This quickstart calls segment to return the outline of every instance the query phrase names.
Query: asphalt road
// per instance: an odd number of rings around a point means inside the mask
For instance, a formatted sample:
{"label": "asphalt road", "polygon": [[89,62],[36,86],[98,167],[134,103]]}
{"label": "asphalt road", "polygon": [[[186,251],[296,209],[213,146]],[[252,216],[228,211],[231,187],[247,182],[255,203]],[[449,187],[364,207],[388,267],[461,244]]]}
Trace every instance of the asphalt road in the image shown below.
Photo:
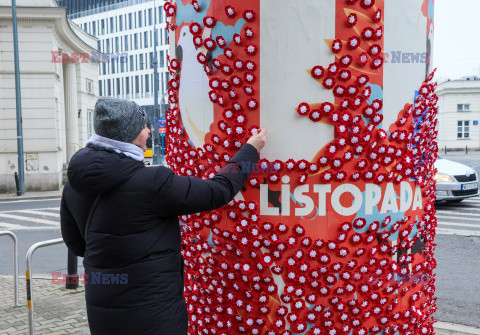
{"label": "asphalt road", "polygon": [[[436,236],[436,257],[437,261],[436,278],[436,291],[438,310],[436,316],[437,320],[467,325],[480,328],[480,263],[478,254],[480,249],[480,199],[472,199],[456,205],[438,205],[439,227],[444,231]],[[25,256],[29,247],[37,242],[61,237],[58,221],[59,208],[60,202],[57,198],[53,200],[0,202],[0,231],[12,226],[19,240],[19,254],[18,258],[20,275],[25,273]],[[48,275],[52,272],[59,272],[66,273],[67,263],[67,248],[63,245],[58,245],[37,250],[33,257],[33,275]],[[12,274],[12,245],[8,237],[0,237],[0,275]],[[468,161],[469,165],[474,166],[480,163],[480,154],[478,158],[462,157],[455,157],[455,161]],[[478,172],[480,166],[476,166]],[[81,265],[79,269],[82,272]]]}

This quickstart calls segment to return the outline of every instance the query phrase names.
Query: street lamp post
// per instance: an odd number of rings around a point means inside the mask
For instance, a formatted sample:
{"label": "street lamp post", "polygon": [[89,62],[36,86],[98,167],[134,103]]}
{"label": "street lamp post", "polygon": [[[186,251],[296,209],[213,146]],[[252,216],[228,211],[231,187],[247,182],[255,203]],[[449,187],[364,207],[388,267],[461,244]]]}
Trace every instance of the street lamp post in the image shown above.
{"label": "street lamp post", "polygon": [[16,1],[12,0],[12,15],[13,31],[14,53],[15,82],[16,102],[17,135],[18,166],[18,180],[17,195],[21,195],[25,193],[24,165],[23,140],[22,116],[21,99],[20,74],[19,66],[18,41],[17,20],[16,5]]}
{"label": "street lamp post", "polygon": [[156,1],[154,0],[154,40],[153,63],[152,65],[154,69],[154,102],[153,125],[154,133],[152,137],[153,155],[153,165],[159,165],[162,163],[161,160],[159,126],[156,119],[162,115],[158,115],[159,108],[159,104],[158,102],[159,98],[158,93],[159,88],[158,81],[159,74],[158,71],[158,58],[157,54],[158,38],[158,32],[156,27],[157,16]]}

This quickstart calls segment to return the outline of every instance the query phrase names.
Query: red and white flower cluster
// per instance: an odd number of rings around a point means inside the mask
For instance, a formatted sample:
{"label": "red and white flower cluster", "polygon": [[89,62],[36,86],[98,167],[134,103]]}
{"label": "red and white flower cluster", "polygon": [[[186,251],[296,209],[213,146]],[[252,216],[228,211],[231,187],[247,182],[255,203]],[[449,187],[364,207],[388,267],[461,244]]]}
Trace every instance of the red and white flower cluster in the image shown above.
{"label": "red and white flower cluster", "polygon": [[[313,122],[324,122],[335,126],[335,139],[319,152],[314,160],[259,161],[257,173],[252,174],[246,185],[247,201],[232,201],[226,206],[215,211],[182,216],[183,227],[182,238],[185,263],[185,298],[189,309],[190,334],[253,334],[284,335],[296,333],[337,335],[378,333],[383,330],[385,334],[433,334],[433,313],[436,309],[433,270],[436,264],[433,256],[435,229],[433,166],[436,156],[436,104],[435,87],[431,76],[424,82],[414,105],[406,105],[388,132],[382,129],[383,115],[383,101],[372,99],[371,82],[381,73],[383,65],[382,52],[383,40],[382,5],[372,0],[345,0],[345,7],[356,11],[345,18],[346,26],[353,34],[348,40],[336,39],[331,46],[337,60],[327,66],[316,66],[311,71],[312,77],[320,83],[319,89],[333,90],[336,102],[313,104],[300,102],[297,109],[298,117],[307,117]],[[227,4],[222,14],[227,18],[243,17],[247,24],[228,46],[224,38],[202,38],[203,28],[214,27],[222,18],[209,17],[190,25],[195,44],[211,50],[222,48],[223,54],[210,62],[202,53],[198,58],[209,78],[209,97],[217,110],[215,122],[203,148],[192,148],[184,131],[178,107],[178,94],[181,65],[177,59],[170,59],[169,101],[174,105],[167,113],[167,163],[177,173],[206,179],[214,176],[258,128],[260,100],[258,80],[259,76],[259,19],[255,10]],[[418,219],[408,216],[397,222],[388,217],[381,222],[369,222],[362,217],[338,223],[327,238],[311,238],[304,223],[289,224],[269,221],[260,215],[258,198],[253,196],[264,182],[279,188],[285,174],[296,184],[358,182],[382,184],[414,180],[421,187],[424,200],[424,215]],[[175,19],[176,5],[168,0],[165,6],[171,29],[177,29]],[[369,26],[363,27],[360,17],[371,17]],[[411,253],[418,248],[422,253]]]}

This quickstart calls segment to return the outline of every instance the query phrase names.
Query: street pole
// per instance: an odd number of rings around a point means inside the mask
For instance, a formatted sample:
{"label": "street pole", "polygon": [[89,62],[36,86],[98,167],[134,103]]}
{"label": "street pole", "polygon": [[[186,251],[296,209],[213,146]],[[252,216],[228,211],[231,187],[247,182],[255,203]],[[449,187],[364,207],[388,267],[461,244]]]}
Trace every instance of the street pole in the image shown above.
{"label": "street pole", "polygon": [[158,96],[158,92],[159,88],[158,81],[158,59],[157,55],[158,37],[158,32],[156,27],[157,15],[156,1],[154,0],[154,46],[153,57],[154,79],[154,106],[153,125],[154,133],[152,137],[153,155],[153,165],[161,165],[160,152],[160,146],[159,125],[156,119],[161,116],[158,114],[159,109]]}
{"label": "street pole", "polygon": [[15,0],[12,0],[12,15],[13,31],[14,53],[15,82],[16,102],[17,137],[18,165],[18,182],[17,195],[19,196],[25,193],[24,159],[23,146],[23,131],[22,124],[23,122],[22,117],[21,98],[20,75],[19,65],[17,21],[16,4]]}

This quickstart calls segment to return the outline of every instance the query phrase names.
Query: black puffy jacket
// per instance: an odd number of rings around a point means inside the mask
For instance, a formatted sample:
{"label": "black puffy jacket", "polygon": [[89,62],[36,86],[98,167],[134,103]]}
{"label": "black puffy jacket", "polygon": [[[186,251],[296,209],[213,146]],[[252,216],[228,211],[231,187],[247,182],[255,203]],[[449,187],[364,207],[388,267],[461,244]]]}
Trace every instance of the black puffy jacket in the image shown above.
{"label": "black puffy jacket", "polygon": [[[179,335],[187,334],[188,321],[186,305],[183,296],[183,264],[178,216],[216,209],[228,203],[240,190],[249,176],[248,166],[257,163],[259,158],[257,150],[251,144],[245,144],[221,172],[208,181],[192,177],[178,176],[170,169],[163,167],[148,167],[122,154],[91,146],[80,150],[72,157],[68,170],[68,181],[64,188],[61,203],[61,228],[63,239],[70,250],[78,256],[84,257],[83,263],[88,279],[86,285],[86,300],[89,325],[92,335],[134,334]],[[85,242],[85,225],[91,208],[98,194],[102,195],[94,210]]]}

